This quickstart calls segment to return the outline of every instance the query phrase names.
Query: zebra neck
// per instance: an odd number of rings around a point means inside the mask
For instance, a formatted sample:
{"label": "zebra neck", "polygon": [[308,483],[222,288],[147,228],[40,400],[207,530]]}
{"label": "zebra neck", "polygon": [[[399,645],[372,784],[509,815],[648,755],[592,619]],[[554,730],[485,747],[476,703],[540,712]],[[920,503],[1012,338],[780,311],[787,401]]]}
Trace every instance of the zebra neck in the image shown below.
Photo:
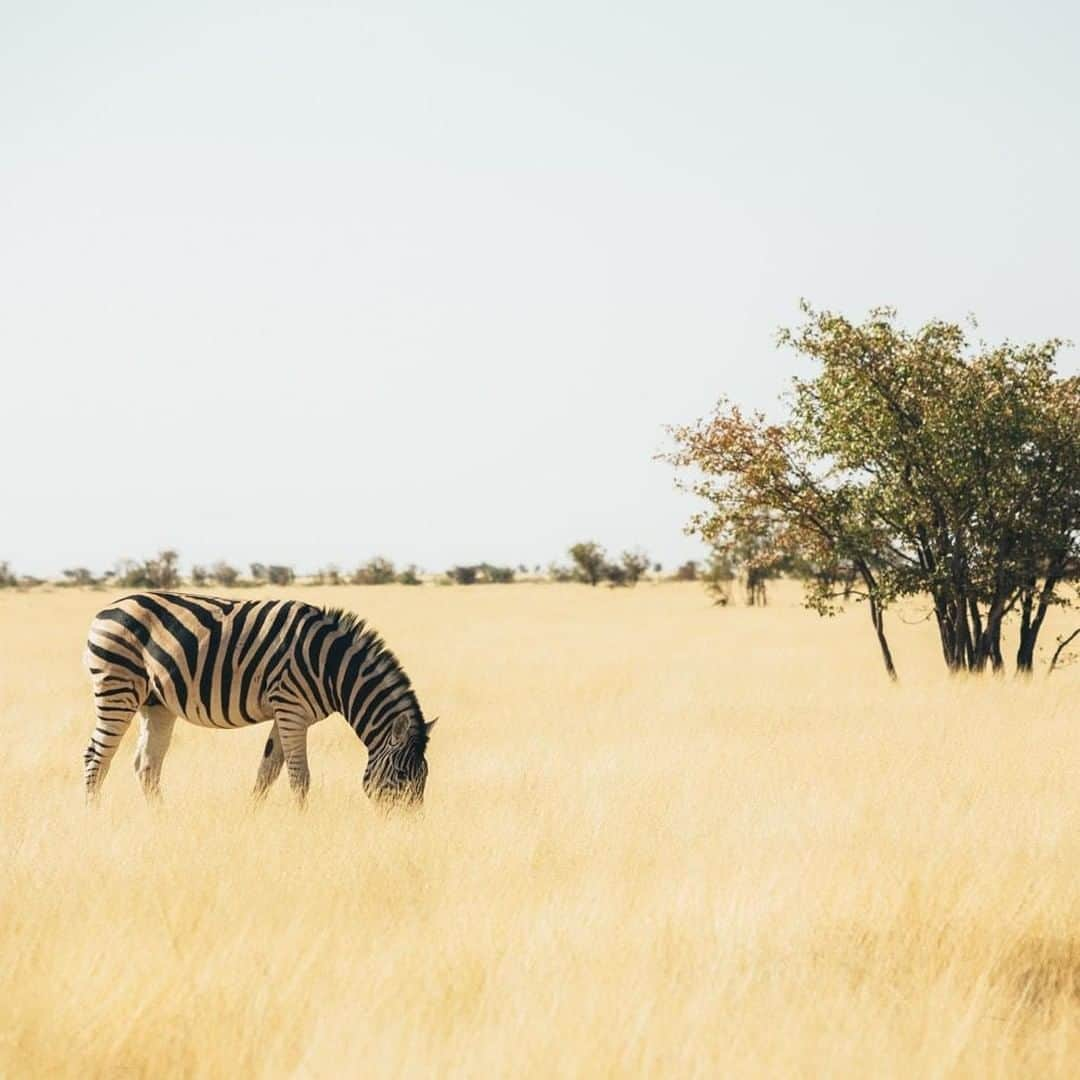
{"label": "zebra neck", "polygon": [[343,700],[343,712],[354,731],[370,751],[380,744],[392,721],[403,714],[418,714],[418,704],[407,677],[391,654],[383,652],[382,656],[368,666],[350,686],[342,682]]}

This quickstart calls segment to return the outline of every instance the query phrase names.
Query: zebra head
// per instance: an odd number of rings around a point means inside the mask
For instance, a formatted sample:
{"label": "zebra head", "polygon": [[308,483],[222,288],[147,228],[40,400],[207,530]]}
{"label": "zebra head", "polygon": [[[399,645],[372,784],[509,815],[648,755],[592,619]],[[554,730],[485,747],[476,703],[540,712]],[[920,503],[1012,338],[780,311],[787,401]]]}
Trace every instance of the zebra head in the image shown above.
{"label": "zebra head", "polygon": [[389,727],[383,740],[378,746],[370,747],[367,767],[363,779],[364,792],[377,803],[386,804],[418,805],[422,802],[428,771],[425,753],[429,733],[436,721],[425,723],[419,715],[402,714]]}

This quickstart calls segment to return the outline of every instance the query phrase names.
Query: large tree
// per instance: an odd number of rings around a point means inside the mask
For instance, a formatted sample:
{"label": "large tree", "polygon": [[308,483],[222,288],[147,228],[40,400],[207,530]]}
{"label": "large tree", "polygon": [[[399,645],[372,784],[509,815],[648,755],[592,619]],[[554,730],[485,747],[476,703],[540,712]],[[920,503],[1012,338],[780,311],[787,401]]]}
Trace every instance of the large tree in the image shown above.
{"label": "large tree", "polygon": [[787,420],[774,424],[722,401],[710,418],[673,430],[678,447],[671,460],[698,471],[692,486],[709,504],[691,526],[711,542],[732,535],[763,514],[779,524],[775,543],[815,568],[808,580],[808,601],[821,612],[833,607],[836,582],[851,574],[867,603],[887,670],[896,674],[884,630],[884,611],[897,597],[921,594],[930,597],[945,662],[953,671],[1003,667],[1002,628],[1009,613],[1018,613],[1017,668],[1030,672],[1040,628],[1051,604],[1067,602],[1060,588],[1080,568],[1080,379],[1057,376],[1054,360],[1063,342],[971,347],[961,327],[934,320],[913,333],[899,327],[893,309],[874,309],[862,324],[803,305],[804,324],[780,333],[780,342],[817,364],[814,375],[794,379]]}

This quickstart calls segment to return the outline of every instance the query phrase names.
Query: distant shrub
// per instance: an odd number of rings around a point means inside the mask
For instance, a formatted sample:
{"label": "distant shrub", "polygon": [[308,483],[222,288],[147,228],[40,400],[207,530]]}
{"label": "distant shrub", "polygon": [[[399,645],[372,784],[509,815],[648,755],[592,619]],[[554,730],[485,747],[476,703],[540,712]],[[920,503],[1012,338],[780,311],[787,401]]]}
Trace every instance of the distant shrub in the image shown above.
{"label": "distant shrub", "polygon": [[290,584],[294,581],[295,575],[293,568],[288,566],[278,565],[270,565],[267,569],[267,579],[270,584],[278,586],[285,586]]}
{"label": "distant shrub", "polygon": [[604,577],[604,573],[607,563],[604,548],[592,541],[576,543],[569,550],[569,554],[575,565],[578,579],[594,587]]}
{"label": "distant shrub", "polygon": [[207,585],[211,578],[211,572],[206,567],[196,564],[191,567],[190,577],[192,585],[198,587],[203,587]]}
{"label": "distant shrub", "polygon": [[369,585],[380,585],[392,583],[395,578],[395,568],[392,560],[377,555],[361,566],[357,568],[352,577],[352,584]]}
{"label": "distant shrub", "polygon": [[575,571],[568,567],[554,562],[549,565],[547,575],[552,582],[564,583],[575,581]]}
{"label": "distant shrub", "polygon": [[96,578],[92,572],[87,568],[83,567],[77,567],[63,570],[62,572],[66,584],[79,587],[92,586],[98,584],[100,579]]}
{"label": "distant shrub", "polygon": [[266,565],[258,562],[254,562],[250,564],[250,576],[253,581],[259,583],[268,581],[268,569]]}
{"label": "distant shrub", "polygon": [[15,587],[18,583],[18,578],[10,568],[9,564],[6,560],[0,563],[0,587]]}
{"label": "distant shrub", "polygon": [[411,564],[398,574],[396,579],[399,584],[406,585],[421,585],[422,582],[419,576],[417,567],[413,564]]}
{"label": "distant shrub", "polygon": [[617,564],[606,564],[603,571],[604,578],[614,587],[623,587],[630,583],[628,574],[624,566]]}
{"label": "distant shrub", "polygon": [[117,585],[126,588],[172,589],[180,584],[180,575],[177,567],[178,555],[176,551],[170,549],[160,552],[156,558],[138,562],[128,559],[121,560],[113,576]]}
{"label": "distant shrub", "polygon": [[337,586],[343,584],[343,579],[339,569],[336,565],[331,564],[318,570],[313,577],[313,584],[322,585]]}
{"label": "distant shrub", "polygon": [[725,551],[717,547],[712,550],[701,576],[707,591],[718,606],[726,606],[732,601],[732,585],[737,575],[730,555]]}
{"label": "distant shrub", "polygon": [[448,575],[455,584],[462,585],[471,585],[476,583],[479,567],[471,565],[459,565],[452,568],[448,571]]}
{"label": "distant shrub", "polygon": [[512,567],[502,566],[495,566],[484,562],[479,568],[482,582],[493,584],[502,584],[513,583],[515,576],[515,572]]}
{"label": "distant shrub", "polygon": [[689,560],[677,568],[672,578],[677,581],[698,581],[699,573],[698,563],[693,560]]}
{"label": "distant shrub", "polygon": [[625,572],[628,584],[635,585],[648,570],[649,562],[648,556],[640,550],[623,551],[621,558],[621,566]]}
{"label": "distant shrub", "polygon": [[211,569],[209,573],[214,582],[225,587],[231,587],[235,586],[239,578],[239,571],[224,561],[218,561]]}

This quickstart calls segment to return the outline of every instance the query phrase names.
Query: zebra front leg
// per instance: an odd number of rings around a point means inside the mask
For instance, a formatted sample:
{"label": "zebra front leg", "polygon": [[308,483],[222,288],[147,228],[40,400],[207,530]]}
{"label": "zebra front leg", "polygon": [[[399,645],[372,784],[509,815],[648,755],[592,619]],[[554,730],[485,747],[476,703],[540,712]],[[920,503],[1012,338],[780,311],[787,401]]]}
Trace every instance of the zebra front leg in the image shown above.
{"label": "zebra front leg", "polygon": [[159,706],[144,706],[141,711],[140,734],[134,765],[135,771],[140,780],[148,800],[152,800],[160,796],[160,776],[163,759],[170,743],[176,718],[174,714]]}
{"label": "zebra front leg", "polygon": [[95,697],[97,718],[95,727],[84,755],[84,776],[87,801],[93,801],[101,787],[114,754],[129,726],[138,704],[137,691],[133,686],[121,685],[107,678],[95,686]]}
{"label": "zebra front leg", "polygon": [[269,788],[278,777],[285,759],[277,723],[274,722],[271,733],[265,745],[262,759],[258,771],[253,794],[257,799],[265,796]]}
{"label": "zebra front leg", "polygon": [[307,742],[308,724],[299,718],[279,716],[276,722],[277,729],[280,734],[285,763],[287,767],[290,785],[300,804],[304,804],[310,784],[310,775],[307,758]]}

